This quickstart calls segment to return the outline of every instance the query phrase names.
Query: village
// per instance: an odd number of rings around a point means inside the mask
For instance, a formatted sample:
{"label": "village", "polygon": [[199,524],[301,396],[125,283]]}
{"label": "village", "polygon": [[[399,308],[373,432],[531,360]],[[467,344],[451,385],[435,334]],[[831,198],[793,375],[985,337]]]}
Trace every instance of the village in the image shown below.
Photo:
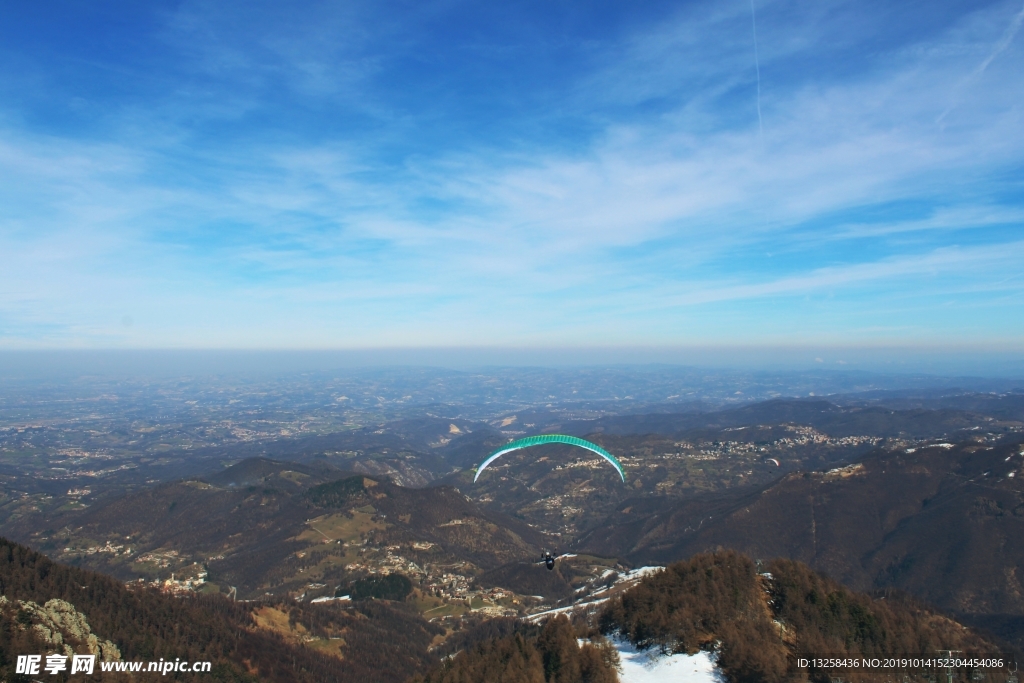
{"label": "village", "polygon": [[207,582],[208,572],[206,567],[197,562],[171,573],[170,578],[148,580],[141,578],[125,583],[128,588],[148,587],[157,589],[162,593],[181,596],[192,594],[201,591]]}

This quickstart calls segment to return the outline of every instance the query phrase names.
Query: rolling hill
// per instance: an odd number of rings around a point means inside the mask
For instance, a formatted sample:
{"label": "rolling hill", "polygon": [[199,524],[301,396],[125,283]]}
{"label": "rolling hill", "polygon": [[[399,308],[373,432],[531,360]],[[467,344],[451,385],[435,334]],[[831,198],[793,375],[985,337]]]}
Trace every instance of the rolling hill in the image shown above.
{"label": "rolling hill", "polygon": [[65,561],[112,574],[122,579],[167,577],[172,573],[208,571],[206,591],[236,589],[239,597],[298,594],[316,590],[326,593],[366,568],[372,557],[405,570],[409,561],[418,566],[465,565],[485,571],[533,555],[548,544],[546,537],[523,522],[484,510],[450,487],[409,489],[385,480],[332,469],[255,457],[203,478],[159,484],[120,496],[108,495],[88,507],[35,513],[9,525],[5,532]]}

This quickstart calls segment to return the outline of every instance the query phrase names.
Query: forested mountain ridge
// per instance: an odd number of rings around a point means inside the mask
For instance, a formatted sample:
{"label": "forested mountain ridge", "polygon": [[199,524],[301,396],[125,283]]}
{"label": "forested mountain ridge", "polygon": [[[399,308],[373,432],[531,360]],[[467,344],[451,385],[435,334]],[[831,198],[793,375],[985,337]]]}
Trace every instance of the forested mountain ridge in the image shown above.
{"label": "forested mountain ridge", "polygon": [[[776,559],[759,571],[754,560],[731,550],[697,555],[688,560],[672,564],[607,602],[597,618],[603,633],[626,638],[638,646],[681,652],[709,649],[718,652],[718,664],[731,683],[769,683],[810,679],[826,683],[839,674],[846,680],[883,681],[906,675],[918,681],[921,669],[838,672],[812,666],[806,670],[797,662],[799,657],[879,657],[933,653],[939,650],[955,650],[982,655],[998,655],[999,647],[952,620],[910,601],[892,595],[876,599],[854,592],[812,571],[800,562]],[[1008,671],[986,672],[987,680],[1005,680]]]}
{"label": "forested mountain ridge", "polygon": [[859,400],[855,397],[815,398],[781,398],[704,412],[660,413],[611,416],[597,419],[566,422],[559,426],[569,434],[658,434],[679,435],[694,429],[717,429],[786,423],[806,425],[835,436],[866,434],[885,437],[933,438],[993,422],[992,414],[998,419],[1014,422],[1024,421],[1024,396],[1012,394],[998,397],[969,395],[938,401],[915,401],[892,399],[892,404]]}
{"label": "forested mountain ridge", "polygon": [[[31,601],[40,605],[57,599],[71,605],[86,618],[94,633],[115,643],[123,660],[182,659],[213,662],[213,681],[273,681],[283,683],[310,683],[326,680],[372,680],[398,683],[437,661],[426,649],[440,630],[409,612],[380,603],[366,603],[346,609],[324,605],[300,605],[293,603],[236,603],[220,596],[178,598],[145,588],[129,590],[121,582],[101,574],[56,563],[38,553],[0,537],[0,593],[9,601]],[[16,655],[63,650],[25,650],[42,646],[11,628],[0,630],[0,667],[6,680],[15,680],[13,668]],[[281,628],[269,628],[262,623],[268,613],[283,615],[284,625],[305,635],[301,643],[287,636]],[[337,650],[317,649],[306,644],[319,638],[336,644]],[[179,674],[182,680],[210,680],[211,674]]]}
{"label": "forested mountain ridge", "polygon": [[[701,650],[712,653],[717,667],[728,683],[830,682],[838,678],[866,683],[896,680],[923,682],[936,678],[937,668],[922,665],[880,666],[875,670],[802,663],[800,659],[827,658],[933,656],[937,650],[952,650],[978,657],[997,658],[1005,655],[998,644],[902,594],[892,592],[873,597],[847,589],[796,561],[776,560],[763,565],[733,550],[700,554],[658,570],[646,569],[641,580],[622,590],[601,591],[575,604],[575,609],[550,614],[544,621],[493,620],[452,637],[439,651],[448,655],[431,672],[415,680],[427,683],[466,683],[485,680],[506,683],[600,683],[613,681],[623,640],[648,653],[650,665],[674,653],[694,654]],[[1013,668],[1012,653],[1001,667],[978,668],[962,667],[955,672],[955,680],[1004,682]]]}
{"label": "forested mountain ridge", "polygon": [[[261,601],[257,609],[230,618],[292,646],[310,637],[324,642],[320,654],[336,656],[350,643],[363,642],[367,652],[382,653],[390,644],[388,624],[404,624],[413,658],[383,654],[403,672],[423,671],[435,659],[427,651],[440,626],[567,605],[602,587],[603,576],[641,565],[665,564],[717,548],[733,548],[758,558],[785,557],[803,561],[858,591],[900,587],[964,621],[1003,626],[1001,634],[1024,633],[1019,569],[1024,563],[1018,539],[1024,536],[1024,466],[1016,399],[975,397],[974,404],[999,408],[999,418],[963,410],[953,403],[901,406],[816,399],[777,400],[711,412],[609,417],[593,422],[510,415],[484,423],[432,417],[364,427],[344,435],[304,438],[298,461],[251,457],[214,473],[120,489],[108,479],[38,495],[12,489],[3,500],[4,533],[61,561],[111,573],[118,579],[206,577],[187,589]],[[568,447],[546,447],[508,455],[475,483],[468,466],[523,430],[546,432],[573,424],[596,430],[585,434],[620,457],[628,473],[626,485],[604,462]],[[436,465],[430,488],[408,488],[365,469],[372,462],[395,469],[429,461]],[[360,603],[345,609],[311,600],[347,595],[401,600],[434,623],[393,605]],[[531,660],[530,647],[544,660],[542,649],[521,632],[525,645],[506,643],[494,651]],[[550,573],[536,562],[541,549],[568,553]],[[192,595],[184,601],[214,611],[235,608]],[[400,590],[371,584],[384,574],[401,583]],[[272,450],[288,439],[244,446]]]}
{"label": "forested mountain ridge", "polygon": [[[0,539],[0,592],[9,602],[66,603],[87,619],[97,637],[111,640],[124,660],[175,658],[214,662],[214,680],[318,681],[323,679],[401,681],[418,674],[431,683],[487,680],[540,683],[612,683],[616,657],[597,633],[623,637],[640,646],[676,651],[715,650],[721,668],[731,683],[804,680],[794,657],[809,654],[889,655],[925,653],[943,648],[981,654],[999,653],[998,647],[952,620],[895,594],[875,599],[855,593],[791,560],[774,560],[759,571],[755,561],[732,550],[700,555],[653,573],[625,592],[613,593],[590,623],[548,619],[542,629],[523,622],[499,621],[497,631],[481,626],[484,637],[462,636],[463,652],[437,669],[438,657],[427,649],[446,631],[408,610],[375,600],[345,607],[278,602],[234,603],[221,596],[174,597],[141,587],[131,590],[108,576],[56,563],[22,546]],[[14,656],[40,644],[9,628],[0,642],[0,667],[13,665]],[[829,671],[811,671],[811,680],[828,681]],[[591,637],[592,644],[579,645],[577,637]],[[885,680],[863,675],[850,680]]]}
{"label": "forested mountain ridge", "polygon": [[710,499],[696,497],[665,506],[665,501],[627,501],[604,528],[597,529],[580,541],[579,550],[626,557],[638,564],[662,563],[720,547],[732,548],[758,558],[784,557],[799,560],[859,591],[891,587],[902,589],[950,612],[963,615],[1024,614],[1024,596],[1017,573],[1024,561],[1024,468],[1023,445],[1014,441],[988,446],[970,441],[874,453],[854,464],[824,472],[793,472],[768,488]]}
{"label": "forested mountain ridge", "polygon": [[533,555],[548,543],[546,536],[523,522],[482,508],[451,487],[407,489],[382,478],[255,457],[207,477],[160,484],[121,496],[107,496],[86,507],[35,513],[11,523],[6,531],[17,540],[30,543],[57,558],[109,573],[125,580],[141,576],[166,578],[173,572],[192,571],[193,562],[208,568],[208,586],[226,592],[233,586],[241,597],[301,595],[312,582],[328,592],[351,577],[345,566],[367,565],[376,551],[384,562],[387,548],[401,548],[401,556],[420,565],[467,562],[485,571]]}
{"label": "forested mountain ridge", "polygon": [[617,683],[619,679],[615,668],[618,662],[617,654],[607,641],[580,642],[580,634],[563,614],[547,620],[542,627],[521,623],[513,626],[509,635],[481,639],[456,655],[446,659],[425,676],[416,676],[411,683],[471,683],[479,681],[507,683]]}

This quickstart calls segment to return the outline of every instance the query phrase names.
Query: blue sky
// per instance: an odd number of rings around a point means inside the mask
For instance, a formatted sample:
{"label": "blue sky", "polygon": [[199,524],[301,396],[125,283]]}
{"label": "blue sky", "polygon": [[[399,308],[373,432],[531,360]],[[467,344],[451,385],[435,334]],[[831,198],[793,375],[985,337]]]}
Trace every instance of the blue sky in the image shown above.
{"label": "blue sky", "polygon": [[464,346],[828,346],[1024,350],[1024,5],[1020,2],[790,2],[779,0],[686,3],[218,2],[6,2],[0,29],[0,348],[334,348]]}

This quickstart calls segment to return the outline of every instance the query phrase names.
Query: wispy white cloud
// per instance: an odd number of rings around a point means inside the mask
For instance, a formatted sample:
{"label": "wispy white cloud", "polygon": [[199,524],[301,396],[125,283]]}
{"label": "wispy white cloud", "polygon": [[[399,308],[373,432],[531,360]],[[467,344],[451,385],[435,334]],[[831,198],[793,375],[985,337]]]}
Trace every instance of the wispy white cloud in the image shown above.
{"label": "wispy white cloud", "polygon": [[[720,301],[757,299],[775,295],[798,296],[831,288],[850,288],[863,283],[881,282],[896,289],[907,284],[907,280],[923,274],[930,277],[959,276],[975,273],[978,269],[1000,267],[1003,272],[1024,257],[1024,240],[991,246],[967,248],[951,247],[939,249],[926,254],[888,258],[880,261],[843,266],[819,268],[803,274],[779,278],[765,282],[700,289],[668,299],[667,305],[693,305]],[[1011,279],[1003,279],[1002,283],[1009,283]]]}
{"label": "wispy white cloud", "polygon": [[[1001,5],[984,8],[939,33],[905,40],[862,70],[805,78],[792,65],[812,60],[828,36],[840,36],[842,3],[815,6],[793,26],[771,14],[786,8],[774,2],[757,5],[764,90],[764,133],[758,127],[748,6],[690,5],[662,24],[581,51],[585,65],[558,106],[590,134],[569,144],[552,144],[550,136],[465,146],[422,145],[414,114],[401,111],[380,81],[389,68],[357,11],[329,16],[321,28],[232,36],[214,6],[186,4],[169,22],[164,41],[180,50],[198,49],[184,76],[166,75],[186,97],[148,109],[134,104],[113,118],[133,125],[99,139],[39,133],[8,123],[0,134],[0,344],[201,345],[355,345],[400,339],[434,343],[491,343],[509,336],[530,343],[585,343],[620,323],[615,340],[636,343],[648,332],[664,342],[700,339],[700,329],[678,323],[685,310],[723,304],[707,335],[753,341],[779,332],[762,314],[769,298],[782,327],[800,330],[809,313],[797,299],[839,290],[852,330],[908,329],[920,336],[930,323],[903,324],[882,305],[870,310],[891,286],[920,311],[931,307],[936,277],[951,297],[1015,296],[1022,245],[1012,233],[1024,220],[1019,188],[992,183],[1024,159],[1019,114],[1024,75],[996,66],[1019,53]],[[349,132],[324,120],[324,132],[253,125],[251,117],[276,116],[274,81],[293,106],[314,108],[351,97],[339,115],[368,117]],[[968,22],[973,36],[993,35],[983,76],[1001,78],[998,88],[981,84],[940,127],[934,119],[949,103],[949,84],[970,72],[972,51],[951,49]],[[249,134],[226,128],[222,141],[202,126],[233,120]],[[386,33],[412,50],[409,27],[395,24]],[[919,205],[911,217],[886,212],[886,205]],[[787,255],[787,261],[750,256],[766,252]],[[119,323],[126,314],[139,321],[129,330]]]}
{"label": "wispy white cloud", "polygon": [[1024,225],[1024,208],[975,203],[967,206],[939,207],[925,217],[893,221],[852,223],[847,225],[837,224],[835,234],[830,237],[834,239],[855,239],[887,236],[912,233],[937,231],[941,233],[978,230],[1000,226],[1015,228]]}
{"label": "wispy white cloud", "polygon": [[1024,6],[1020,11],[1013,17],[1003,34],[993,47],[991,51],[978,67],[971,73],[974,75],[979,75],[986,70],[991,63],[1001,54],[1007,49],[1018,33],[1024,20]]}

